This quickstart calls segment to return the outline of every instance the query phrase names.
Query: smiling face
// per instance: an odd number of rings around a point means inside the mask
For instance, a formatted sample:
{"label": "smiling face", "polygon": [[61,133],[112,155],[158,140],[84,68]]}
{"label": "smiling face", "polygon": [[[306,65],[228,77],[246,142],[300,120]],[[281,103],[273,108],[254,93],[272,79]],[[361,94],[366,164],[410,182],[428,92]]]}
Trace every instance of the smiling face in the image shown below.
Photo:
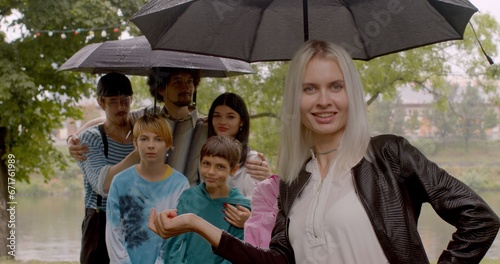
{"label": "smiling face", "polygon": [[226,182],[229,177],[235,173],[238,168],[238,165],[235,165],[232,169],[228,160],[217,156],[210,156],[206,155],[201,159],[200,166],[200,174],[202,178],[206,185],[207,190],[211,191],[214,190],[225,190],[229,188]]}
{"label": "smiling face", "polygon": [[302,124],[310,130],[314,136],[333,136],[336,138],[341,138],[347,124],[348,112],[348,101],[344,78],[337,63],[333,60],[315,56],[307,63],[302,88],[302,94],[300,106],[301,118]]}
{"label": "smiling face", "polygon": [[220,105],[215,108],[212,120],[212,124],[216,135],[222,136],[226,136],[234,138],[238,132],[243,123],[242,123],[240,115],[235,111],[231,108],[225,105]]}
{"label": "smiling face", "polygon": [[141,164],[142,162],[151,163],[164,163],[164,158],[166,154],[169,149],[166,142],[161,137],[156,134],[151,132],[146,131],[141,133],[138,137],[134,139],[134,144],[138,152],[141,159]]}

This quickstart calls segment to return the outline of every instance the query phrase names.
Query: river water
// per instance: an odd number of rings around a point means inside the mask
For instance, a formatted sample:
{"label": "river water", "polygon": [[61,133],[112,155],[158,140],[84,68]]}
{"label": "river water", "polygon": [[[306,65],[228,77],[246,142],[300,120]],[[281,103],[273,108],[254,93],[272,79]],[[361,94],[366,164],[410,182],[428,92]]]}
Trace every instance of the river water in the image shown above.
{"label": "river water", "polygon": [[[22,261],[32,260],[53,261],[79,261],[79,255],[81,232],[81,223],[84,213],[82,196],[71,196],[27,197],[17,196],[18,205],[16,223],[17,244],[16,259]],[[438,217],[429,205],[425,205],[419,221],[419,230],[427,252],[431,261],[436,260],[449,241],[453,228]],[[497,214],[500,214],[500,192],[491,192],[481,194]],[[500,239],[498,236],[485,258],[500,259]]]}

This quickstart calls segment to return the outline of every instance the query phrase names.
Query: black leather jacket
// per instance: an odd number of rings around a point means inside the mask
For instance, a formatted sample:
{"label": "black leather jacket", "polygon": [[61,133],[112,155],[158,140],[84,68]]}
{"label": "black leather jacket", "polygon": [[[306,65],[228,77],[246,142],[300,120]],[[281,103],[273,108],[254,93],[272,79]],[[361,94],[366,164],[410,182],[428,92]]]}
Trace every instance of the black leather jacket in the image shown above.
{"label": "black leather jacket", "polygon": [[[446,250],[442,253],[437,263],[479,263],[491,245],[497,234],[500,224],[499,218],[491,209],[475,192],[430,161],[404,138],[392,135],[382,135],[372,138],[367,155],[351,170],[354,180],[356,191],[367,213],[386,256],[390,263],[429,263],[417,229],[417,223],[422,204],[428,201],[441,218],[457,228],[450,241]],[[288,217],[294,201],[309,180],[311,174],[304,170],[305,165],[297,180],[290,185],[280,183],[279,211],[273,233],[270,250],[262,250],[240,241],[224,232],[215,253],[235,263],[295,263],[294,253],[288,238]]]}

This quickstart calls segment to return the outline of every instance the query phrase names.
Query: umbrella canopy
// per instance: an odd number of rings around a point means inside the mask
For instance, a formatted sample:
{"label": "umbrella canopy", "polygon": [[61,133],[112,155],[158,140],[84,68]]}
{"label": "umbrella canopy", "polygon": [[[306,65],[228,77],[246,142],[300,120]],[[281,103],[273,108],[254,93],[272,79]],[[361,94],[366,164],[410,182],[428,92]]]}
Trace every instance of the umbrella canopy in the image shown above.
{"label": "umbrella canopy", "polygon": [[346,48],[354,59],[367,60],[387,54],[448,40],[462,39],[465,28],[471,17],[478,10],[467,0],[250,0],[228,1],[196,0],[152,0],[134,15],[131,20],[145,35],[153,48],[199,53],[238,59],[250,62],[261,61],[289,60],[307,38],[318,39],[334,42]]}
{"label": "umbrella canopy", "polygon": [[254,73],[253,69],[247,62],[224,58],[179,52],[159,50],[152,50],[146,38],[144,36],[122,40],[108,41],[101,43],[89,44],[77,52],[60,67],[59,70],[75,71],[91,73],[102,73],[117,72],[128,75],[147,75],[151,67],[166,67],[177,68],[200,69],[202,77],[225,77],[243,74]]}

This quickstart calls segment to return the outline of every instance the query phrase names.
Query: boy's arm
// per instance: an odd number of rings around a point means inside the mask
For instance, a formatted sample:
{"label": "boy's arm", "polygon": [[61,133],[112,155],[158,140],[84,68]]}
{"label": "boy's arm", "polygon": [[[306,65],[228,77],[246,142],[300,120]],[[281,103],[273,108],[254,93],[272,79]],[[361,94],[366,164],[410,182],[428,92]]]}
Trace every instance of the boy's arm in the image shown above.
{"label": "boy's arm", "polygon": [[140,157],[137,150],[134,150],[121,161],[118,163],[114,165],[109,167],[109,169],[105,171],[100,172],[104,174],[99,176],[99,186],[103,186],[103,192],[107,194],[111,185],[111,183],[115,175],[124,170],[140,162]]}
{"label": "boy's arm", "polygon": [[132,264],[130,258],[126,249],[123,231],[123,227],[121,225],[122,221],[120,221],[120,209],[117,197],[117,190],[116,185],[113,185],[107,200],[106,216],[107,220],[106,227],[106,232],[105,236],[108,253],[111,263],[119,263]]}

